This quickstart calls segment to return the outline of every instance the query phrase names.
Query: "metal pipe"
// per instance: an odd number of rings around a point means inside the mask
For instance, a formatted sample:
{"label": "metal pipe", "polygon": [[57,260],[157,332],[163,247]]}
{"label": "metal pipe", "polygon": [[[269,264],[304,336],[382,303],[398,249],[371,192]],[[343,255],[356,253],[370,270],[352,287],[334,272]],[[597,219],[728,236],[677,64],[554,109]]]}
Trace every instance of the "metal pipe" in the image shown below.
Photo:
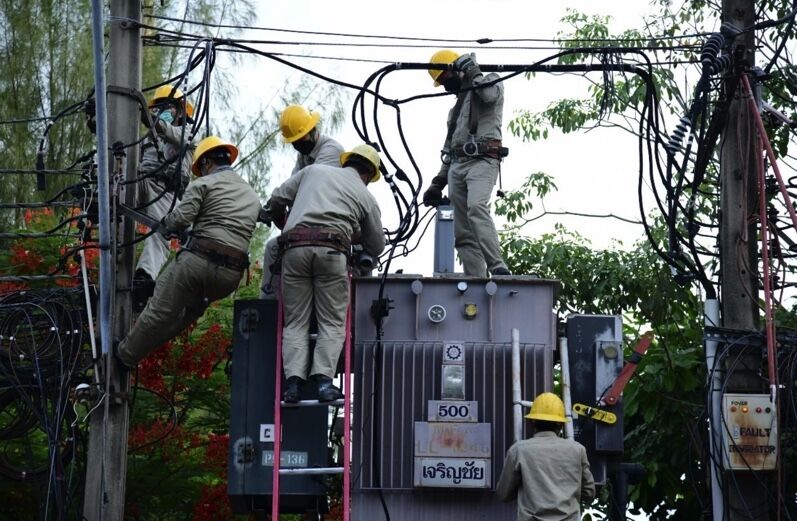
{"label": "metal pipe", "polygon": [[110,319],[111,307],[112,276],[113,272],[110,251],[111,236],[110,223],[108,133],[105,67],[104,58],[104,35],[103,2],[99,0],[92,0],[92,22],[95,92],[97,151],[98,210],[99,218],[100,277],[99,284],[100,301],[99,314],[101,348],[103,354],[109,353],[111,340],[111,323]]}
{"label": "metal pipe", "polygon": [[568,345],[566,337],[561,337],[559,342],[560,352],[562,392],[565,409],[565,415],[568,421],[564,425],[565,434],[567,439],[574,440],[573,418],[571,397],[570,390],[570,377],[569,364]]}
{"label": "metal pipe", "polygon": [[284,468],[279,470],[279,475],[322,475],[343,474],[344,470],[343,467],[328,467],[324,468]]}
{"label": "metal pipe", "polygon": [[[719,466],[723,460],[722,452],[721,427],[721,405],[722,373],[717,365],[716,355],[719,342],[712,340],[706,340],[705,344],[706,362],[709,373],[709,380],[708,384],[710,405],[710,452],[712,507],[714,521],[721,521],[725,520],[724,505],[720,476],[722,470]],[[706,299],[704,305],[704,325],[712,327],[718,327],[720,323],[720,316],[719,301],[715,299]]]}
{"label": "metal pipe", "polygon": [[[89,281],[87,271],[85,256],[85,251],[79,251],[84,295],[86,305],[87,321],[89,326],[88,329],[92,356],[96,364],[99,357],[98,355],[94,327],[94,321],[89,291]],[[96,383],[100,384],[99,374],[96,370],[94,377]]]}
{"label": "metal pipe", "polygon": [[522,438],[522,422],[523,420],[522,407],[520,403],[521,397],[520,355],[519,332],[518,328],[512,328],[511,332],[512,348],[512,391],[513,413],[513,434],[514,442],[519,442]]}

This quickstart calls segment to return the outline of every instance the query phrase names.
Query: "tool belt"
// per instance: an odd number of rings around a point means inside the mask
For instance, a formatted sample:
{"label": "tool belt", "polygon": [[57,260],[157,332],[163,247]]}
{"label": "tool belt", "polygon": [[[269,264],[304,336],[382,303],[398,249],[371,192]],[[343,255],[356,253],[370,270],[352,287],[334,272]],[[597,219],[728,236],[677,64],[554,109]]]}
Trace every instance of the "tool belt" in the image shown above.
{"label": "tool belt", "polygon": [[184,249],[200,255],[220,266],[227,267],[241,271],[248,269],[249,265],[248,253],[226,245],[211,239],[199,237],[192,237]]}
{"label": "tool belt", "polygon": [[490,157],[496,159],[501,159],[508,156],[509,150],[507,147],[502,147],[502,140],[488,140],[480,142],[473,141],[460,145],[454,147],[452,151],[455,157],[462,161],[472,158],[483,157]]}
{"label": "tool belt", "polygon": [[348,255],[350,248],[350,239],[341,232],[333,229],[318,227],[312,228],[296,228],[284,233],[278,237],[278,242],[281,252],[292,248],[306,246],[319,246],[328,247]]}

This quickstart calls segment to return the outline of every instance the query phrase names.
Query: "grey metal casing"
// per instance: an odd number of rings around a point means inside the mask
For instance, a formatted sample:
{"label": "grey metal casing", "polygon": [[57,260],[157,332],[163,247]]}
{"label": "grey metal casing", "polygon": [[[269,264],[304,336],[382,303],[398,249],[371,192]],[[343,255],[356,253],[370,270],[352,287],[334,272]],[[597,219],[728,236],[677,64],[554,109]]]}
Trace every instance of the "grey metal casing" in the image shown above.
{"label": "grey metal casing", "polygon": [[455,263],[454,252],[455,248],[454,227],[454,212],[453,207],[446,205],[437,206],[436,213],[434,241],[434,274],[453,273]]}
{"label": "grey metal casing", "polygon": [[[623,368],[623,347],[622,324],[620,317],[612,315],[569,315],[566,321],[566,333],[568,344],[572,403],[579,403],[589,406],[597,406],[597,402],[611,386]],[[574,419],[575,439],[586,447],[591,467],[596,483],[606,482],[607,466],[610,460],[619,462],[624,447],[623,398],[614,406],[603,405],[598,408],[612,412],[617,416],[617,422],[612,425],[592,420],[582,416]],[[605,348],[610,345],[617,347],[619,353],[617,358],[609,359],[603,354]]]}
{"label": "grey metal casing", "polygon": [[[274,424],[277,300],[236,300],[234,304],[230,437],[230,452],[228,462],[228,493],[235,513],[240,514],[271,508],[272,466],[264,466],[264,452],[273,451],[274,442],[260,442],[261,425]],[[328,408],[282,409],[283,433],[282,452],[306,454],[308,466],[328,467],[327,440]],[[315,509],[326,510],[326,491],[321,481],[313,476],[289,475],[280,478],[280,512],[302,512]],[[302,399],[317,399],[317,393],[306,385]]]}
{"label": "grey metal casing", "polygon": [[[380,278],[363,278],[354,280],[354,335],[355,339],[353,453],[353,520],[370,520],[383,516],[379,495],[380,489],[393,518],[417,521],[446,519],[469,520],[490,518],[514,519],[515,503],[503,503],[491,492],[502,470],[505,454],[512,442],[511,328],[519,328],[521,341],[521,382],[524,398],[530,400],[540,392],[553,389],[553,356],[555,343],[555,319],[552,309],[558,285],[556,281],[511,277],[488,280],[455,275],[430,278],[397,274],[386,278],[383,295],[392,300],[390,313],[383,325],[384,333],[380,343],[376,341],[376,326],[371,316],[371,304],[379,296]],[[478,401],[478,421],[488,425],[491,453],[486,470],[488,489],[438,489],[416,488],[415,422],[427,422],[429,400],[441,400],[441,378],[445,343],[459,342],[464,346],[465,401]],[[436,304],[446,307],[446,318],[435,324],[428,317],[428,308]],[[465,318],[465,304],[476,304],[477,312],[474,318]],[[468,285],[464,292],[456,284],[463,281]]]}

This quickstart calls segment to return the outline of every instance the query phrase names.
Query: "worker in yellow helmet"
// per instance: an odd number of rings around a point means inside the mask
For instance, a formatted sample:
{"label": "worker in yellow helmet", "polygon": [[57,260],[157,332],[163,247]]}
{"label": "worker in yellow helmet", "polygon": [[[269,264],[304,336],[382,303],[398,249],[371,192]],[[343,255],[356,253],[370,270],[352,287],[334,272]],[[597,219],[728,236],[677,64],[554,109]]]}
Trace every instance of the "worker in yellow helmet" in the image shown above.
{"label": "worker in yellow helmet", "polygon": [[502,118],[504,98],[504,88],[499,76],[493,73],[484,76],[473,54],[460,55],[451,49],[444,49],[435,53],[430,60],[431,64],[449,66],[446,70],[428,69],[435,86],[444,86],[445,90],[457,95],[456,103],[449,113],[441,167],[423,196],[423,202],[428,206],[438,206],[442,200],[442,190],[448,185],[450,198],[454,211],[455,245],[466,274],[472,276],[511,275],[501,255],[497,233],[490,212],[490,197],[500,172],[500,162],[508,153],[508,149],[502,146]]}
{"label": "worker in yellow helmet", "polygon": [[[283,400],[290,403],[299,402],[302,385],[309,376],[316,382],[320,401],[325,402],[341,399],[343,393],[331,383],[345,338],[345,320],[349,298],[348,269],[347,264],[352,238],[356,233],[365,251],[376,258],[383,250],[386,244],[379,205],[365,185],[380,178],[380,159],[376,150],[368,145],[360,145],[341,155],[339,167],[316,164],[304,168],[275,189],[266,207],[275,223],[286,222],[279,242],[282,252],[282,303],[284,311],[283,348],[283,363],[286,380]],[[310,316],[314,312],[318,325],[318,334],[311,361],[309,339]],[[292,210],[285,221],[288,205]]]}
{"label": "worker in yellow helmet", "polygon": [[[331,137],[321,134],[318,129],[321,114],[296,104],[290,104],[282,111],[279,122],[280,128],[284,143],[290,143],[298,153],[291,175],[295,174],[304,167],[314,164],[320,164],[334,166],[339,166],[339,159],[344,150],[341,144]],[[263,282],[261,288],[263,298],[276,298],[279,269],[277,263],[279,248],[275,237],[266,242],[263,265]]]}
{"label": "worker in yellow helmet", "polygon": [[545,392],[536,397],[526,418],[532,420],[533,438],[514,443],[508,451],[495,493],[504,501],[517,500],[517,521],[581,521],[580,503],[592,501],[596,491],[585,448],[577,442],[559,437],[563,424],[567,421],[562,400],[556,394]]}
{"label": "worker in yellow helmet", "polygon": [[[153,126],[147,140],[143,142],[139,173],[140,180],[137,187],[137,206],[153,219],[160,220],[175,206],[174,199],[181,196],[189,181],[193,147],[187,121],[193,113],[193,106],[186,100],[182,91],[170,85],[164,85],[156,89],[149,103],[150,118],[142,113],[142,121],[148,126],[151,118]],[[169,241],[159,234],[152,234],[144,242],[144,247],[137,262],[132,293],[134,311],[141,312],[154,291],[154,282],[169,256]]]}
{"label": "worker in yellow helmet", "polygon": [[125,339],[118,346],[117,357],[124,366],[132,368],[157,347],[175,336],[200,317],[212,302],[226,297],[238,287],[244,271],[249,267],[248,250],[261,207],[259,197],[249,184],[234,171],[232,165],[239,154],[237,147],[215,136],[210,136],[198,143],[191,171],[199,177],[189,185],[183,198],[173,211],[162,219],[157,232],[167,237],[180,233],[191,227],[191,237],[157,279],[154,294]]}

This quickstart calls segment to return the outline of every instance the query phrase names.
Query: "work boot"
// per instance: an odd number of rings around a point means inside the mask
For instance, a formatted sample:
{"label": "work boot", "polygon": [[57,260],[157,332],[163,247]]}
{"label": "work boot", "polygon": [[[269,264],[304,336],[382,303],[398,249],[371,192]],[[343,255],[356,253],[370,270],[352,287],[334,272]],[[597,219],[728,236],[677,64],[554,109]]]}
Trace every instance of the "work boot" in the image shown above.
{"label": "work boot", "polygon": [[286,403],[298,403],[300,400],[300,388],[304,382],[299,376],[291,376],[286,380],[285,387],[283,394],[283,401]]}
{"label": "work boot", "polygon": [[322,374],[318,374],[311,377],[317,382],[318,388],[319,402],[324,403],[338,400],[343,398],[343,393],[336,387],[332,383],[332,379],[329,377]]}
{"label": "work boot", "polygon": [[134,313],[141,313],[144,309],[150,297],[154,294],[155,282],[146,271],[142,269],[138,269],[135,273],[133,280],[133,284],[131,293],[132,299],[132,305]]}
{"label": "work boot", "polygon": [[494,276],[510,276],[513,274],[505,267],[499,267],[492,270],[491,273]]}

